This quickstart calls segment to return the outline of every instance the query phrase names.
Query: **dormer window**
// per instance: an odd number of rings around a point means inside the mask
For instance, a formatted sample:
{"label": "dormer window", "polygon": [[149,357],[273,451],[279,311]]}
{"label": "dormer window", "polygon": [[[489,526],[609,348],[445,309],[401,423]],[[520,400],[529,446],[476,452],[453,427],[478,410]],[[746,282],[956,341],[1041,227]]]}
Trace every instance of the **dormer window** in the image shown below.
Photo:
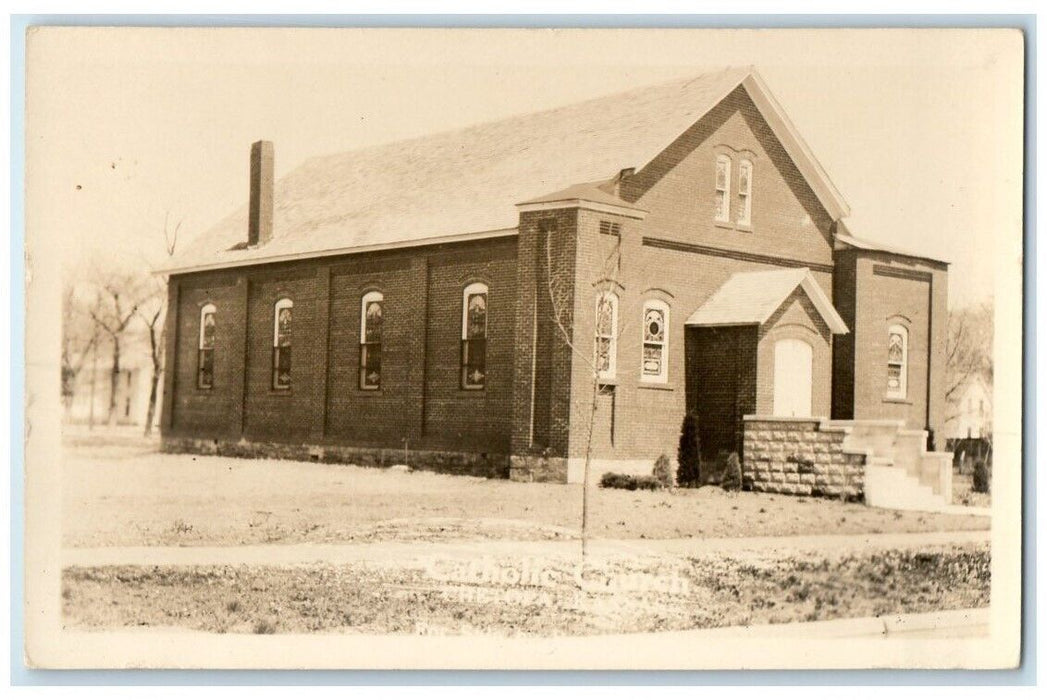
{"label": "dormer window", "polygon": [[716,177],[715,181],[716,195],[716,221],[726,223],[730,222],[730,194],[731,172],[731,159],[725,155],[718,155],[716,162]]}

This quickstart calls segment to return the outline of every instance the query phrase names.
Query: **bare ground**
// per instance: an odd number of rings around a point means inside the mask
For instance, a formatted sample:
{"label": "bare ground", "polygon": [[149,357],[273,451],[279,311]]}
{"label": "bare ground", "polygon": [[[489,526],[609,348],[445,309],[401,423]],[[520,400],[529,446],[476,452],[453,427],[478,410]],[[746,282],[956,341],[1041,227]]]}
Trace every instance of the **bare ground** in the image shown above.
{"label": "bare ground", "polygon": [[[581,486],[522,484],[500,480],[311,463],[160,454],[155,443],[130,432],[90,434],[81,429],[67,436],[63,478],[63,546],[72,547],[374,541],[464,538],[553,539],[576,537],[581,515]],[[989,518],[968,515],[895,512],[832,500],[752,493],[727,494],[715,486],[666,492],[633,492],[599,489],[592,490],[591,519],[593,536],[620,539],[658,539],[688,537],[730,537],[911,532],[989,529]]]}
{"label": "bare ground", "polygon": [[[680,630],[733,625],[820,620],[987,606],[989,599],[989,550],[984,544],[794,556],[777,554],[675,558],[616,558],[593,561],[581,574],[587,589],[580,589],[573,560],[550,558],[524,563],[517,557],[485,564],[488,571],[546,572],[528,582],[486,580],[481,569],[433,569],[417,565],[367,563],[299,566],[73,567],[63,571],[63,607],[68,628],[180,627],[223,633],[339,632],[357,633],[546,635]],[[656,583],[644,589],[643,581],[675,582],[660,589]]]}

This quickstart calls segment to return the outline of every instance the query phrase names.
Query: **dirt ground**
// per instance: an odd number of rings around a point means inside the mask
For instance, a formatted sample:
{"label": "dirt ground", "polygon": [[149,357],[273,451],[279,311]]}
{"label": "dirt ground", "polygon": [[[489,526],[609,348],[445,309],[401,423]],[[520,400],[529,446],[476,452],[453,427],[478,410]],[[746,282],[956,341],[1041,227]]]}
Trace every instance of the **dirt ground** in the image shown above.
{"label": "dirt ground", "polygon": [[[581,486],[515,483],[499,480],[310,463],[160,454],[155,439],[146,441],[130,430],[115,435],[78,429],[65,435],[66,456],[63,466],[63,545],[71,547],[170,544],[241,544],[461,538],[548,539],[576,537],[580,522],[582,493]],[[663,493],[592,489],[591,517],[593,536],[621,539],[911,532],[989,529],[988,517],[887,511],[833,500],[750,493],[728,494],[714,486]]]}
{"label": "dirt ground", "polygon": [[758,556],[665,557],[592,560],[580,571],[575,560],[502,558],[474,569],[367,563],[289,566],[75,567],[63,571],[63,606],[67,626],[74,628],[179,627],[223,633],[315,632],[433,634],[489,633],[507,635],[589,634],[681,630],[734,625],[808,621],[988,606],[989,597],[989,553],[987,544],[792,556],[768,553]]}

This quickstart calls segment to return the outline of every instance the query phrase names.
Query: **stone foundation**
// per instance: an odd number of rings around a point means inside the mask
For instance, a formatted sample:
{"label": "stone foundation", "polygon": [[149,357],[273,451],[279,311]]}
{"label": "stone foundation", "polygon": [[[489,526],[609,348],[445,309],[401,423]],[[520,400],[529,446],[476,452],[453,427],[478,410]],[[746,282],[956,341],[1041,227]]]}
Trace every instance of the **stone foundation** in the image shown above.
{"label": "stone foundation", "polygon": [[868,457],[867,453],[844,449],[844,442],[850,429],[843,426],[834,426],[830,421],[814,418],[806,419],[746,416],[744,420],[744,435],[742,465],[744,487],[754,491],[860,500],[863,495],[865,465]]}
{"label": "stone foundation", "polygon": [[408,450],[388,448],[375,448],[334,445],[314,445],[240,441],[210,440],[180,437],[163,437],[161,449],[165,452],[225,456],[243,458],[261,458],[344,464],[380,468],[405,463],[413,469],[459,475],[481,476],[491,478],[506,478],[510,475],[508,455],[424,450]]}
{"label": "stone foundation", "polygon": [[568,467],[568,459],[561,457],[553,457],[541,455],[512,455],[509,460],[509,476],[511,480],[523,482],[540,482],[567,483]]}

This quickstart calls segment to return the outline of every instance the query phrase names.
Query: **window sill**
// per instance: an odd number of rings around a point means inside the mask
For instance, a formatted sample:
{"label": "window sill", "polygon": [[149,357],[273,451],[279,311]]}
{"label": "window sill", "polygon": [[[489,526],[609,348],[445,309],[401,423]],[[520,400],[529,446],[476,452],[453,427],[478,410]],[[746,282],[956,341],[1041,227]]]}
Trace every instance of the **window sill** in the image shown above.
{"label": "window sill", "polygon": [[726,222],[714,220],[714,226],[718,228],[724,229],[731,230],[735,229],[735,225],[730,222]]}
{"label": "window sill", "polygon": [[640,381],[637,386],[640,389],[663,391],[676,391],[676,386],[670,383],[648,382]]}
{"label": "window sill", "polygon": [[896,404],[909,405],[913,405],[914,403],[912,400],[904,398],[892,397],[885,397],[883,400],[884,403]]}
{"label": "window sill", "polygon": [[367,388],[357,387],[357,393],[362,396],[380,396],[384,393],[383,389],[379,388]]}
{"label": "window sill", "polygon": [[600,386],[618,386],[619,380],[615,377],[610,377],[606,378],[602,377],[598,377],[597,381]]}

